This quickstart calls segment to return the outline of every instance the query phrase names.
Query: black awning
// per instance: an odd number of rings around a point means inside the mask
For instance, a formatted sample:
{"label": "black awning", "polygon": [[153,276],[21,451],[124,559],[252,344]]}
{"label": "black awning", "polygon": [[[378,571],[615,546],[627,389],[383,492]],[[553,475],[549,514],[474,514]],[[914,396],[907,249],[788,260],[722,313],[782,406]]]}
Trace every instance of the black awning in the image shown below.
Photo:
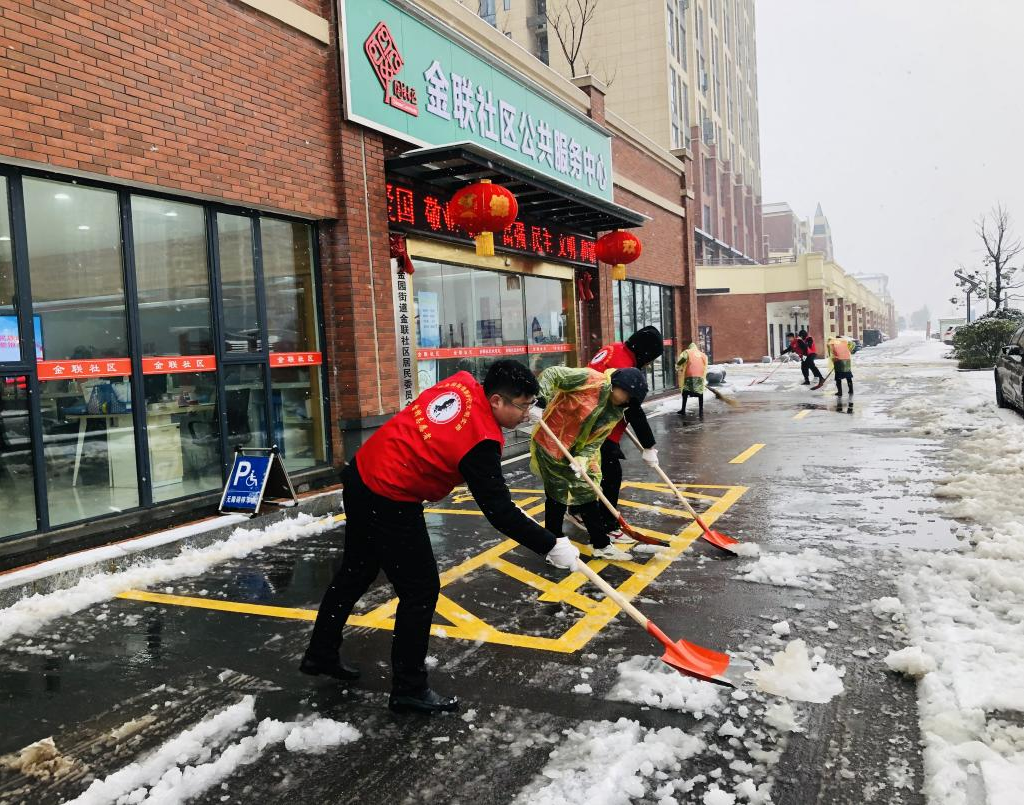
{"label": "black awning", "polygon": [[414,183],[432,185],[439,193],[451,196],[456,190],[481,179],[488,179],[507,188],[515,195],[522,215],[533,220],[550,220],[552,224],[590,235],[602,231],[641,226],[649,217],[612,202],[589,195],[542,173],[506,159],[476,143],[464,142],[444,146],[416,149],[385,160],[386,174],[404,178]]}

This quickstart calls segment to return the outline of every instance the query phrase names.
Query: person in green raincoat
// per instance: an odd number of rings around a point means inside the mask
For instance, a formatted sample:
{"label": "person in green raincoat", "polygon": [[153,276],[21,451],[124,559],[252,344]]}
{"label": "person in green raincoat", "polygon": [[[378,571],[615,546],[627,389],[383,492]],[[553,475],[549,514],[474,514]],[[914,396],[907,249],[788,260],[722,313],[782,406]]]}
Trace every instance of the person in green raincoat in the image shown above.
{"label": "person in green raincoat", "polygon": [[599,485],[601,478],[600,448],[603,442],[622,419],[628,406],[641,404],[647,393],[647,384],[642,372],[632,367],[601,372],[592,369],[554,366],[546,369],[539,376],[540,398],[545,404],[541,417],[574,458],[572,464],[538,424],[531,442],[531,471],[542,479],[545,491],[545,527],[556,535],[561,535],[566,509],[578,516],[586,528],[596,557],[619,561],[631,560],[631,555],[611,544],[608,532],[607,519],[602,516],[601,504],[592,488],[581,475],[584,471]]}
{"label": "person in green raincoat", "polygon": [[706,389],[707,357],[692,341],[686,350],[682,351],[676,362],[677,373],[680,378],[681,396],[681,408],[679,412],[679,416],[685,416],[686,406],[689,396],[695,396],[698,401],[699,418],[703,419],[703,395]]}

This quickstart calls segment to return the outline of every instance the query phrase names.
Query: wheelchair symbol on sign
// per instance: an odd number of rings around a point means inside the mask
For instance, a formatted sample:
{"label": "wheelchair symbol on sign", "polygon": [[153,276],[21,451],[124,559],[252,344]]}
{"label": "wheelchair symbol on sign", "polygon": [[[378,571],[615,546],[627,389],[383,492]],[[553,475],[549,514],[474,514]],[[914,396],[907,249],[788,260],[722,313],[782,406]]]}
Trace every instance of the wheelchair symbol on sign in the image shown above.
{"label": "wheelchair symbol on sign", "polygon": [[245,481],[246,486],[253,488],[257,487],[259,483],[256,473],[252,473],[248,475]]}

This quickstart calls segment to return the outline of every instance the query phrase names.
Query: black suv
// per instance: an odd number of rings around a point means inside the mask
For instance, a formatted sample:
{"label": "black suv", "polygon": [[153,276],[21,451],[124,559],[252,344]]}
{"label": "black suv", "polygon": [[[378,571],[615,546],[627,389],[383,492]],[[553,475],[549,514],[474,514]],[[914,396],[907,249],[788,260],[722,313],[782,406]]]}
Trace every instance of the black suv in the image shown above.
{"label": "black suv", "polygon": [[1008,344],[1002,348],[1002,352],[996,361],[994,372],[996,395],[996,401],[999,407],[1015,407],[1024,414],[1024,324],[1015,330]]}

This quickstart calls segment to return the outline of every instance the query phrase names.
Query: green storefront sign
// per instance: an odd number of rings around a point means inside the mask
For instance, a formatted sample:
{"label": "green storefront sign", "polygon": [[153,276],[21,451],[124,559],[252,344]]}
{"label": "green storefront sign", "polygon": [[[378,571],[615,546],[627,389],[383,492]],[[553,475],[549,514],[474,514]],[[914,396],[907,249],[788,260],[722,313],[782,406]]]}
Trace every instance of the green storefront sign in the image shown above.
{"label": "green storefront sign", "polygon": [[572,112],[451,39],[440,22],[427,22],[384,0],[341,0],[347,112],[348,119],[428,147],[472,140],[505,157],[598,197],[612,200],[611,138],[585,117]]}

